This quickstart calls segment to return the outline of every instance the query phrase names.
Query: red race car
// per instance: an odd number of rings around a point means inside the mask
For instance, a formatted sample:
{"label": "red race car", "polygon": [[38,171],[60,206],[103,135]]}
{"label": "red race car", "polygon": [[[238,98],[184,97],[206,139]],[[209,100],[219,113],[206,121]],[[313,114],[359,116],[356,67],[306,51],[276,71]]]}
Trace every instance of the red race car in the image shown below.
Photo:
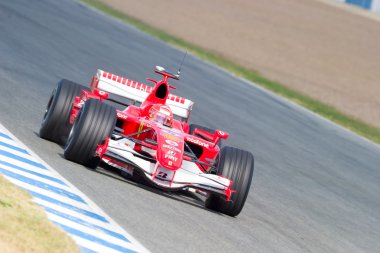
{"label": "red race car", "polygon": [[[155,85],[152,87],[99,69],[95,75],[89,88],[64,79],[60,81],[50,97],[40,130],[40,137],[64,145],[64,155],[67,159],[91,168],[96,168],[101,161],[130,175],[137,173],[157,187],[164,190],[189,190],[206,195],[205,207],[232,216],[238,215],[244,206],[251,184],[254,167],[254,159],[251,153],[234,147],[220,147],[220,139],[228,139],[228,133],[223,131],[187,123],[194,103],[188,99],[171,94],[169,89],[176,89],[168,83],[169,79],[179,80],[179,74],[173,74],[158,66],[154,71],[162,76],[161,80],[146,79]],[[127,103],[119,99],[111,98],[110,94],[129,99],[134,103]],[[125,110],[118,110],[106,100],[122,105]],[[135,103],[141,103],[138,107]]]}

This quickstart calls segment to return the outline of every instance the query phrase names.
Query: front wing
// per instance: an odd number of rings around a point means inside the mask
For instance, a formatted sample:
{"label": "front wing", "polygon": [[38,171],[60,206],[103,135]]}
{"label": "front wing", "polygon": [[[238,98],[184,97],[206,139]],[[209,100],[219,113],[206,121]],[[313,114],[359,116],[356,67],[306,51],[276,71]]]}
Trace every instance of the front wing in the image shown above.
{"label": "front wing", "polygon": [[[160,188],[171,190],[178,190],[188,188],[193,188],[222,195],[229,199],[232,192],[231,187],[232,182],[228,179],[217,175],[203,173],[195,162],[183,160],[181,168],[175,171],[166,169],[153,159],[142,158],[141,154],[138,153],[133,150],[135,143],[127,139],[115,140],[110,139],[108,143],[108,147],[102,158],[104,162],[129,174],[133,174],[133,171],[136,169],[143,173],[144,177]],[[145,152],[149,153],[153,153],[156,151],[145,147]]]}

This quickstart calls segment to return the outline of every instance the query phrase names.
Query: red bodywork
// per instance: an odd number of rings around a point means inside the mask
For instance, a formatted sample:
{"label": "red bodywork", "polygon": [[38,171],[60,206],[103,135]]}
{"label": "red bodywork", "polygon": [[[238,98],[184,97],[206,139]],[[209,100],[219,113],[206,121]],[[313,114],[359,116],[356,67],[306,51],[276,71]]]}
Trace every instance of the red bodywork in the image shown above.
{"label": "red bodywork", "polygon": [[[164,126],[150,119],[149,111],[153,105],[165,105],[167,100],[171,100],[180,103],[185,102],[184,98],[169,93],[169,89],[176,89],[168,84],[170,78],[177,79],[178,77],[168,72],[155,70],[157,73],[162,75],[162,79],[158,81],[151,79],[146,79],[154,83],[153,87],[118,76],[108,72],[103,72],[103,77],[142,91],[148,92],[149,94],[140,106],[130,105],[124,110],[117,110],[117,122],[116,126],[121,134],[135,140],[134,151],[146,155],[145,148],[155,151],[150,153],[151,158],[157,161],[153,177],[159,176],[158,168],[162,167],[175,173],[182,165],[183,160],[194,161],[202,173],[209,173],[213,166],[220,150],[217,144],[221,139],[228,139],[228,133],[218,130],[214,133],[210,133],[201,129],[195,129],[194,134],[189,134],[188,118],[183,120],[173,119],[171,127]],[[82,91],[81,95],[76,98],[71,111],[70,122],[73,123],[80,109],[86,100],[91,99],[98,99],[103,101],[108,99],[109,94],[102,90],[98,89],[98,80],[95,75],[91,84],[91,91]],[[109,142],[109,138],[104,143],[99,145],[95,155],[107,160],[111,161],[115,164],[128,168],[128,165],[121,164],[120,161],[114,161],[112,157],[107,157],[106,152]],[[231,184],[225,191],[226,198],[229,199],[232,192],[230,188]]]}

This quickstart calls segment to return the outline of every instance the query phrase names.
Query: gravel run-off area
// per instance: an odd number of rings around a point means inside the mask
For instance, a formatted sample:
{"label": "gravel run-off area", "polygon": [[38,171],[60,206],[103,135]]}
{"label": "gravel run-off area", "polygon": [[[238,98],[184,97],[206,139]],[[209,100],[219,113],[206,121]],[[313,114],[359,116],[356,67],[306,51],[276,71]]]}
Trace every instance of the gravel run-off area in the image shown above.
{"label": "gravel run-off area", "polygon": [[163,0],[158,2],[153,0],[100,0],[140,20],[190,42],[222,55],[267,77],[335,107],[342,112],[380,128],[380,19],[357,8],[345,5],[333,0],[257,0],[253,1],[249,0],[195,0],[190,2],[185,0]]}

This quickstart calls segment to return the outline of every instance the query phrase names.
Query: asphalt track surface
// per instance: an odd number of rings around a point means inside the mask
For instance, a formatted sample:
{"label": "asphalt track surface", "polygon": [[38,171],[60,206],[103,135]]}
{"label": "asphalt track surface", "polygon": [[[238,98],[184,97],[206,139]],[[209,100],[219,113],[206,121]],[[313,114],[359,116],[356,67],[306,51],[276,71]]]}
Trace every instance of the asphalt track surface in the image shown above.
{"label": "asphalt track surface", "polygon": [[0,0],[0,122],[12,132],[43,159],[94,201],[116,221],[152,252],[380,252],[380,148],[302,109],[257,88],[193,57],[188,57],[182,70],[182,80],[173,84],[177,86],[177,94],[186,96],[196,102],[191,121],[228,131],[231,137],[227,144],[249,150],[255,155],[256,163],[252,188],[242,213],[235,219],[206,210],[198,199],[187,195],[169,195],[126,180],[104,169],[94,171],[62,159],[62,147],[39,138],[37,133],[48,98],[57,81],[64,77],[87,85],[98,67],[140,81],[148,77],[156,77],[152,72],[154,65],[161,65],[173,70],[178,66],[182,53],[134,29],[72,1],[66,0],[60,1]]}

